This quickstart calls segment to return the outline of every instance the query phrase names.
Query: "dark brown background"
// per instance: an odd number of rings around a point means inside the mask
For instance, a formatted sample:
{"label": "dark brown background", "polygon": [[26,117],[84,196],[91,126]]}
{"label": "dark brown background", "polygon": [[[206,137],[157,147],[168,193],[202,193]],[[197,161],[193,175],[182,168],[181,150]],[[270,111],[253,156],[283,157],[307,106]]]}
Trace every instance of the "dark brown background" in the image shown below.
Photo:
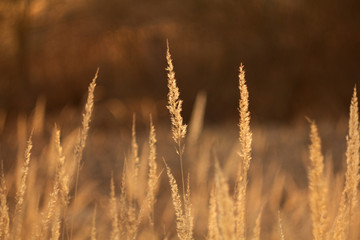
{"label": "dark brown background", "polygon": [[208,94],[207,121],[219,122],[235,117],[238,97],[237,73],[240,62],[245,64],[250,94],[252,117],[257,122],[289,122],[307,116],[317,119],[336,120],[347,113],[353,86],[359,82],[360,50],[360,2],[353,0],[338,1],[312,0],[298,1],[276,0],[267,1],[197,0],[168,1],[152,0],[141,1],[127,0],[70,0],[2,0],[0,14],[1,37],[0,42],[0,108],[7,112],[31,112],[39,95],[47,98],[47,112],[57,111],[67,105],[82,106],[87,86],[96,70],[100,66],[97,94],[97,104],[105,103],[115,98],[127,105],[152,99],[161,112],[166,112],[166,63],[165,59],[166,39],[169,39],[179,86],[184,103],[184,114],[187,119],[197,92],[204,89]]}

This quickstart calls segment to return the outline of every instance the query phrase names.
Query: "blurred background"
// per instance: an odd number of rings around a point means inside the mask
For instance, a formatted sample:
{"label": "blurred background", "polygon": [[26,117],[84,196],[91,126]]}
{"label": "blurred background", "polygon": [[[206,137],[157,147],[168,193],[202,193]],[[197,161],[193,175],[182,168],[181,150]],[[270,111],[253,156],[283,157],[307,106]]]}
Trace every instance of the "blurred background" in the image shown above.
{"label": "blurred background", "polygon": [[[279,187],[294,182],[305,190],[307,186],[306,167],[308,163],[309,125],[304,116],[317,120],[328,172],[340,172],[344,170],[348,111],[354,86],[360,83],[360,1],[348,0],[163,0],[0,0],[0,160],[4,160],[4,169],[16,171],[16,165],[21,166],[27,139],[33,129],[34,146],[32,157],[40,173],[39,181],[47,178],[48,151],[55,122],[61,131],[65,150],[72,156],[74,143],[87,95],[87,88],[97,69],[100,68],[95,93],[95,111],[92,119],[88,142],[84,154],[84,163],[80,176],[80,185],[87,186],[89,182],[97,184],[97,192],[106,197],[103,206],[107,207],[110,173],[114,172],[119,183],[121,170],[131,147],[131,126],[133,113],[136,113],[136,130],[142,164],[148,155],[149,112],[153,116],[158,142],[158,169],[165,167],[160,160],[165,156],[172,169],[179,169],[179,163],[170,133],[170,121],[167,109],[166,40],[169,40],[178,85],[184,102],[183,111],[185,122],[189,123],[198,93],[207,93],[204,132],[200,123],[197,137],[192,143],[190,123],[186,146],[185,171],[191,171],[195,183],[210,182],[214,159],[219,158],[228,176],[235,176],[234,165],[238,160],[238,69],[241,62],[245,65],[246,77],[250,94],[250,106],[253,136],[253,161],[250,171],[254,177],[263,170],[272,180],[282,171],[288,176]],[[162,179],[160,205],[169,200],[167,179]],[[287,193],[280,193],[279,202],[283,203]],[[306,205],[302,195],[293,197]],[[296,231],[310,233],[295,225]],[[203,192],[196,192],[205,201]],[[266,185],[272,183],[264,177]],[[296,201],[294,209],[300,209]],[[311,218],[303,214],[307,222]],[[179,171],[174,176],[179,179]],[[207,206],[201,201],[199,206]],[[276,223],[272,217],[270,223]]]}
{"label": "blurred background", "polygon": [[360,50],[360,2],[353,0],[338,1],[320,0],[316,1],[264,0],[243,1],[225,0],[195,0],[169,1],[151,0],[142,1],[118,0],[0,0],[0,113],[9,116],[19,112],[30,113],[38,101],[44,101],[47,113],[56,112],[68,105],[80,109],[84,102],[88,86],[98,66],[100,71],[96,95],[98,108],[106,122],[129,123],[133,112],[143,113],[152,112],[156,118],[169,118],[165,107],[167,90],[165,66],[166,38],[169,40],[179,87],[184,104],[184,116],[188,121],[197,92],[204,90],[207,94],[206,120],[215,123],[237,120],[238,90],[238,67],[241,61],[245,65],[250,93],[251,110],[253,121],[263,123],[290,123],[306,116],[316,119],[338,120],[347,114],[353,87],[359,82]]}

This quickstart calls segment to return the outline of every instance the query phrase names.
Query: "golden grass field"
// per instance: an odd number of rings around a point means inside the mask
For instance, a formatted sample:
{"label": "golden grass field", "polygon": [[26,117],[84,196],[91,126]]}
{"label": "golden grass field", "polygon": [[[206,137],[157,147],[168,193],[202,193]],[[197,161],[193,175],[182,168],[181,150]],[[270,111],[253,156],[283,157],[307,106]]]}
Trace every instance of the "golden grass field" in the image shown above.
{"label": "golden grass field", "polygon": [[[357,93],[354,88],[347,122],[325,127],[310,119],[304,120],[306,127],[283,127],[265,128],[261,126],[252,126],[244,66],[239,66],[239,113],[238,126],[203,126],[206,97],[202,94],[198,95],[189,125],[185,124],[182,115],[182,102],[168,45],[167,51],[168,101],[167,106],[170,116],[169,125],[158,124],[148,115],[147,130],[137,130],[136,119],[134,114],[131,128],[121,133],[116,130],[104,132],[91,127],[95,104],[97,72],[88,89],[89,94],[77,129],[51,123],[51,131],[46,130],[49,120],[40,101],[35,107],[33,121],[20,116],[10,137],[2,140],[2,145],[7,146],[10,153],[3,154],[3,159],[7,167],[2,168],[0,187],[0,239],[210,239],[317,239],[359,239],[360,212],[359,207],[359,157],[360,143]],[[324,151],[321,139],[323,134],[331,139],[324,139],[327,150],[329,146],[337,149]],[[15,159],[4,159],[12,155]]]}

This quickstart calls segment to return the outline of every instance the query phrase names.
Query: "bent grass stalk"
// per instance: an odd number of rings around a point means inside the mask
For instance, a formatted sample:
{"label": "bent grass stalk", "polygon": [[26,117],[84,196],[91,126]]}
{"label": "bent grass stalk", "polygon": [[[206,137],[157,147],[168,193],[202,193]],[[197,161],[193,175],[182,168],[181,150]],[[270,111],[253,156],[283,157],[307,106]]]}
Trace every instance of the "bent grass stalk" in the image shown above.
{"label": "bent grass stalk", "polygon": [[[88,135],[89,125],[91,121],[92,111],[93,113],[94,99],[94,93],[96,85],[96,81],[98,77],[99,68],[98,68],[93,79],[88,88],[88,95],[85,107],[85,111],[83,114],[82,125],[78,143],[75,147],[74,155],[74,159],[76,163],[76,175],[75,180],[74,203],[74,207],[76,210],[76,201],[78,188],[79,178],[80,166],[82,158],[83,153]],[[71,223],[70,239],[72,239],[74,218],[72,218]]]}

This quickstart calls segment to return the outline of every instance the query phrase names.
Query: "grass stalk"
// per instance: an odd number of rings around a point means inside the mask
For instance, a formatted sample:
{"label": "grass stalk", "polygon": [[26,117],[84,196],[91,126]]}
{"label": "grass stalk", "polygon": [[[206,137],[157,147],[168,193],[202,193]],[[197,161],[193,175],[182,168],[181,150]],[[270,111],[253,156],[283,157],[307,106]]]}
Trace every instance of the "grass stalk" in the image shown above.
{"label": "grass stalk", "polygon": [[[76,204],[77,194],[79,182],[79,175],[82,157],[86,142],[88,134],[89,126],[90,123],[93,110],[94,100],[94,93],[98,76],[99,69],[98,68],[93,79],[88,88],[88,95],[85,107],[85,111],[83,114],[82,125],[78,143],[75,147],[74,158],[76,165],[75,187],[74,192],[74,207],[76,210]],[[70,239],[72,239],[73,234],[73,230],[74,218],[72,218],[71,222]]]}
{"label": "grass stalk", "polygon": [[25,192],[26,194],[28,176],[30,160],[31,155],[32,143],[32,132],[27,142],[27,145],[24,156],[24,162],[21,171],[21,175],[20,184],[17,191],[16,196],[16,203],[14,217],[13,226],[12,239],[16,240],[20,238],[22,229],[23,217],[24,208],[25,202]]}
{"label": "grass stalk", "polygon": [[169,88],[168,97],[168,105],[167,107],[170,113],[171,120],[172,126],[172,136],[174,140],[177,145],[177,153],[179,156],[181,168],[182,188],[183,194],[183,198],[185,195],[185,185],[184,176],[183,159],[183,155],[184,147],[182,142],[185,137],[187,129],[187,125],[183,124],[183,119],[181,115],[182,107],[182,101],[179,97],[180,93],[179,89],[176,83],[174,68],[170,52],[169,43],[167,40],[167,52],[166,57],[168,65],[166,69],[169,72],[167,73],[168,79],[168,90]]}
{"label": "grass stalk", "polygon": [[327,219],[327,211],[326,207],[327,197],[327,191],[326,180],[324,174],[324,158],[321,151],[321,140],[319,136],[317,127],[314,121],[310,121],[310,137],[311,143],[309,147],[310,156],[310,164],[308,172],[309,184],[309,201],[311,213],[312,222],[313,226],[313,236],[315,240],[325,240],[327,229],[328,220]]}
{"label": "grass stalk", "polygon": [[245,218],[247,185],[248,179],[247,179],[249,167],[250,167],[251,155],[252,133],[250,129],[250,123],[249,100],[249,94],[246,83],[245,78],[245,72],[243,64],[240,64],[239,71],[239,89],[240,93],[239,108],[239,131],[240,153],[240,157],[241,161],[239,165],[238,170],[236,182],[236,197],[235,195],[236,200],[235,204],[236,214],[236,235],[237,239],[242,240],[246,240],[246,223]]}

